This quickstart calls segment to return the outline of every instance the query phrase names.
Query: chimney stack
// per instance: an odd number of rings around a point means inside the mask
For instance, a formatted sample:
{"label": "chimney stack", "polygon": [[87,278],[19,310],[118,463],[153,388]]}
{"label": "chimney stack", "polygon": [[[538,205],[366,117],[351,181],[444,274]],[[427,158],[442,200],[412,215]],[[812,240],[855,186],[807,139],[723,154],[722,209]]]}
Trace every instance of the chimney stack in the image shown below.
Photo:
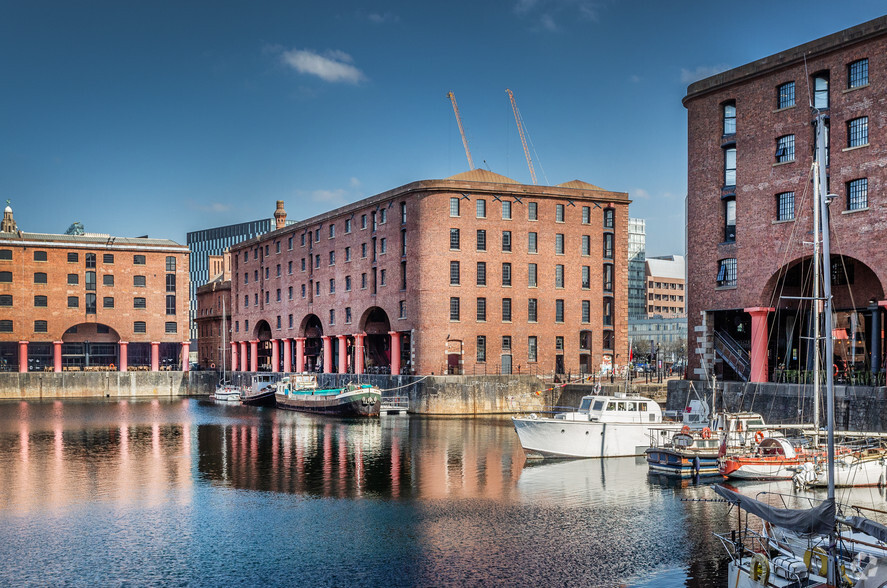
{"label": "chimney stack", "polygon": [[284,208],[284,200],[278,200],[276,205],[276,209],[274,213],[274,216],[276,224],[276,229],[282,229],[285,225],[287,214]]}

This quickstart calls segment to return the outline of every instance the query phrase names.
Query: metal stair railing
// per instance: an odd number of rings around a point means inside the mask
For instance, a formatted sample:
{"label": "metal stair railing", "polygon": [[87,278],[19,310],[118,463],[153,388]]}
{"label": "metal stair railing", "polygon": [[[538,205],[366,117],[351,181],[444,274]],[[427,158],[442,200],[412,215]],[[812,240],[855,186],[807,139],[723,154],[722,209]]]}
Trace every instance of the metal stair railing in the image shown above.
{"label": "metal stair railing", "polygon": [[716,353],[741,377],[743,381],[748,381],[750,376],[750,360],[748,352],[734,339],[728,333],[721,331],[714,331],[715,349]]}

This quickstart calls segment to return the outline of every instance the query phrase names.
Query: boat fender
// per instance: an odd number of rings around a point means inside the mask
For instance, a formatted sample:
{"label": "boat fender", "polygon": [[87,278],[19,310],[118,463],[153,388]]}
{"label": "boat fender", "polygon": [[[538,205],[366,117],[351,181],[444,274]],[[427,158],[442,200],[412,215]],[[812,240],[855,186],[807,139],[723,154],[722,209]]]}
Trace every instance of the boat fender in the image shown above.
{"label": "boat fender", "polygon": [[808,571],[803,561],[798,558],[790,556],[780,555],[769,561],[776,576],[788,579],[797,579],[802,580],[808,578]]}
{"label": "boat fender", "polygon": [[763,431],[757,431],[755,434],[754,438],[757,443],[761,443],[764,439],[765,435]]}
{"label": "boat fender", "polygon": [[765,554],[761,553],[755,553],[752,557],[750,563],[750,576],[751,580],[763,586],[767,586],[770,572],[769,562]]}
{"label": "boat fender", "polygon": [[[804,558],[804,563],[807,569],[823,577],[827,575],[828,569],[828,558],[824,550],[819,547],[818,547],[805,551]],[[819,560],[817,569],[810,567],[817,562],[812,561],[815,556]]]}
{"label": "boat fender", "polygon": [[704,439],[710,439],[712,435],[710,428],[706,427],[702,429],[701,436]]}
{"label": "boat fender", "polygon": [[681,433],[687,435],[688,433],[689,435],[691,430],[690,427],[688,425],[684,425],[681,430]]}

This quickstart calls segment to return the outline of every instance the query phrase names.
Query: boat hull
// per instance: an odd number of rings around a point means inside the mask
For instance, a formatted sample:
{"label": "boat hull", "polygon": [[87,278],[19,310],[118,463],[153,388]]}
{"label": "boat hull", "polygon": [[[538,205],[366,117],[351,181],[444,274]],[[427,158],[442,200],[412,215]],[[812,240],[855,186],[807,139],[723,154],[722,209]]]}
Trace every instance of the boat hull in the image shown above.
{"label": "boat hull", "polygon": [[717,452],[705,452],[658,447],[647,449],[646,454],[646,459],[650,471],[675,478],[689,478],[707,476],[714,476],[723,477],[719,470]]}
{"label": "boat hull", "polygon": [[642,455],[651,443],[651,429],[656,435],[661,430],[665,436],[679,430],[680,426],[676,425],[671,429],[661,423],[610,423],[595,421],[575,421],[549,418],[511,417],[522,446],[528,458],[596,458],[621,457]]}
{"label": "boat hull", "polygon": [[271,388],[258,393],[257,394],[245,396],[242,400],[242,404],[252,406],[275,406],[276,404],[275,390]]}
{"label": "boat hull", "polygon": [[278,392],[275,397],[277,407],[281,409],[343,417],[379,417],[381,407],[381,392],[376,388],[358,388],[354,390],[343,390],[338,393],[331,393],[325,390],[305,391],[291,391],[287,394]]}

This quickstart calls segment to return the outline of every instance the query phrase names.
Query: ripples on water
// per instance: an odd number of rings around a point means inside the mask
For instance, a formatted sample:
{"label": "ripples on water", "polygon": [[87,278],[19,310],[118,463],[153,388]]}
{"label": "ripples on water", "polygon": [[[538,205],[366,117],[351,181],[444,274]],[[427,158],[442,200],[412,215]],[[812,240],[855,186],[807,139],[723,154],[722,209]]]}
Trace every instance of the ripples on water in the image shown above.
{"label": "ripples on water", "polygon": [[[219,405],[206,400],[188,399],[179,401],[0,403],[0,562],[0,584],[81,584],[415,586],[511,585],[720,587],[725,582],[726,553],[711,533],[728,531],[737,519],[722,503],[681,500],[715,497],[708,487],[668,483],[649,476],[643,459],[578,460],[527,465],[509,419],[421,418],[395,415],[372,421],[346,421],[267,409]],[[884,508],[882,492],[865,489],[843,498]],[[788,491],[788,486],[743,486],[749,495],[765,489]]]}

